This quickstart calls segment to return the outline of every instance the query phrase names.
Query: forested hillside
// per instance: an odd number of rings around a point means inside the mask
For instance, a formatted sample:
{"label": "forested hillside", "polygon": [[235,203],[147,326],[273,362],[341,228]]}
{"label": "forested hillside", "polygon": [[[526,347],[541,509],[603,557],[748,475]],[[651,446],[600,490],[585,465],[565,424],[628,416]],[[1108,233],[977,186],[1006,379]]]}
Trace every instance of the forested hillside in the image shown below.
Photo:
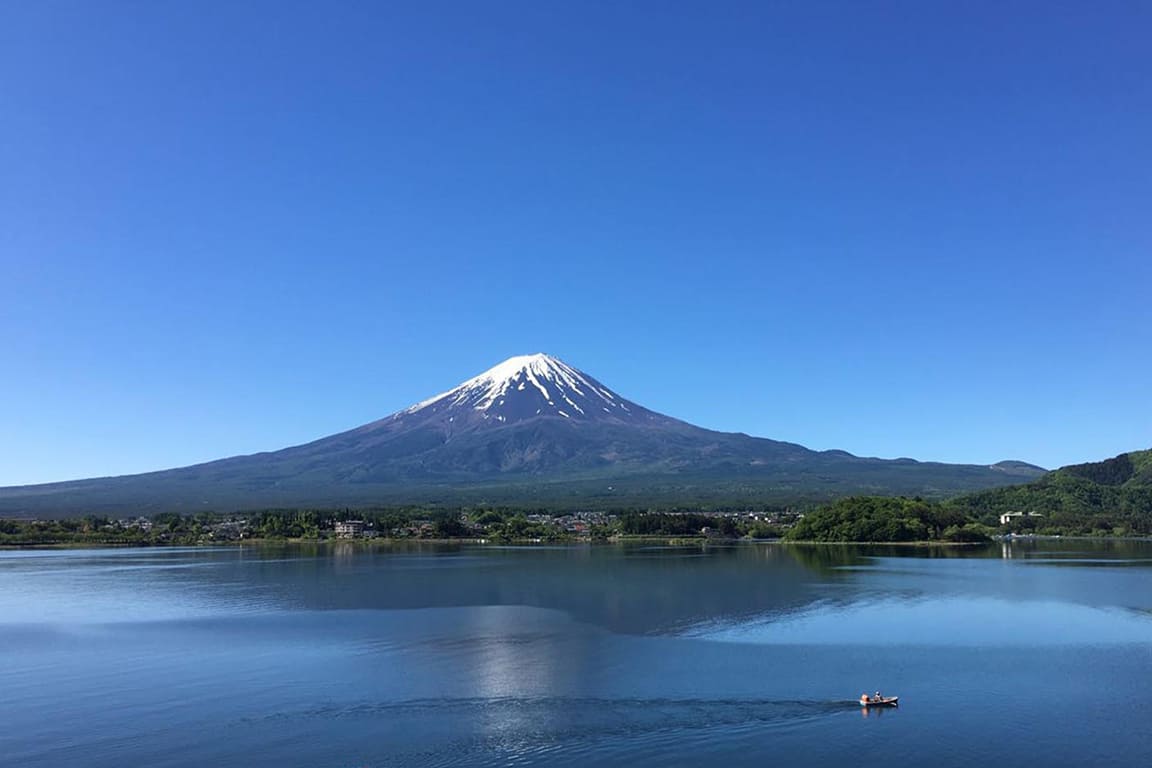
{"label": "forested hillside", "polygon": [[1008,527],[1016,532],[1057,533],[1068,535],[1152,535],[1152,449],[1122,454],[1104,461],[1067,466],[1054,471],[1031,483],[976,492],[952,500],[948,505],[986,524],[998,526],[1001,514],[1024,513],[1012,519]]}

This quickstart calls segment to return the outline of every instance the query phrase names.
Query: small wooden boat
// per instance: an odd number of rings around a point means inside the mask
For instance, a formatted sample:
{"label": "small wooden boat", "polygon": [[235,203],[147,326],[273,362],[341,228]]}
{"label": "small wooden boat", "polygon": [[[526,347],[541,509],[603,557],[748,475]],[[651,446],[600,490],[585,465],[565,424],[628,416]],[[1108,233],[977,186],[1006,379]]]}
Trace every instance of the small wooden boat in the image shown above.
{"label": "small wooden boat", "polygon": [[878,697],[862,696],[859,701],[861,707],[898,707],[898,696],[888,697]]}

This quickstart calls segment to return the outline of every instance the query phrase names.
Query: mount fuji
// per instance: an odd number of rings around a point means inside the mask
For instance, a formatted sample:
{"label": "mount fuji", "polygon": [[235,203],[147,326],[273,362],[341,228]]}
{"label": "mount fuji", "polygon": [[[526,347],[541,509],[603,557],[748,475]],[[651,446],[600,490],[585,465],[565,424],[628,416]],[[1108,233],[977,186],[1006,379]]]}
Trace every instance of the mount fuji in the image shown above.
{"label": "mount fuji", "polygon": [[300,446],[152,473],[0,489],[0,516],[210,510],[289,506],[356,506],[413,502],[557,504],[571,506],[654,502],[687,504],[723,500],[744,502],[821,498],[852,493],[898,493],[939,495],[1023,482],[1044,474],[1041,468],[1013,460],[993,465],[957,465],[858,457],[843,451],[814,451],[796,444],[705,429],[650,410],[619,395],[593,377],[548,354],[513,357],[454,388],[377,421]]}

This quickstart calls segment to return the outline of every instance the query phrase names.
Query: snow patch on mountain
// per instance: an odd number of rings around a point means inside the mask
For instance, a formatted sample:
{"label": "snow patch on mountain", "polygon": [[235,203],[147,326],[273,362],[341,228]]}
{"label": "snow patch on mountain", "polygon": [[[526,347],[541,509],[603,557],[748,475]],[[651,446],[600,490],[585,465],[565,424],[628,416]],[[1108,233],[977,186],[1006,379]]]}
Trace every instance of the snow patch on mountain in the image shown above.
{"label": "snow patch on mountain", "polygon": [[[485,418],[495,417],[501,422],[524,415],[538,415],[546,408],[564,418],[589,417],[589,411],[626,416],[633,413],[624,399],[587,375],[556,358],[543,353],[511,357],[452,389],[420,402],[400,412],[397,417],[425,411],[440,412],[444,410],[466,409],[479,413]],[[525,403],[531,400],[531,414],[524,414]]]}

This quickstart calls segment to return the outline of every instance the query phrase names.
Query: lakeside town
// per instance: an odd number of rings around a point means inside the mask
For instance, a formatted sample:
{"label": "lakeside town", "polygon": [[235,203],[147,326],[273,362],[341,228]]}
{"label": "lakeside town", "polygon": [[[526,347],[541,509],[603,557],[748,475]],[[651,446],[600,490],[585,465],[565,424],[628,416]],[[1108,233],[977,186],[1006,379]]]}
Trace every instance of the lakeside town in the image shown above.
{"label": "lakeside town", "polygon": [[1058,469],[1047,482],[942,500],[900,496],[848,496],[820,504],[702,508],[557,509],[484,506],[448,508],[422,506],[321,509],[276,508],[239,512],[160,513],[147,516],[85,516],[60,519],[0,519],[0,546],[192,546],[254,541],[401,540],[463,540],[498,543],[609,541],[630,537],[714,539],[781,539],[817,542],[923,542],[978,543],[1009,536],[1147,537],[1152,534],[1142,503],[1083,508],[1067,503],[1071,491],[1089,482]]}
{"label": "lakeside town", "polygon": [[0,544],[65,543],[71,541],[117,544],[145,543],[158,545],[231,543],[253,540],[346,540],[359,539],[426,540],[461,539],[485,542],[544,542],[605,540],[631,535],[658,535],[711,538],[779,538],[805,514],[794,510],[736,510],[716,512],[677,510],[664,512],[612,511],[527,512],[496,509],[453,511],[354,511],[274,510],[232,515],[201,514],[186,516],[171,513],[123,518],[93,516],[64,520],[0,521]]}

